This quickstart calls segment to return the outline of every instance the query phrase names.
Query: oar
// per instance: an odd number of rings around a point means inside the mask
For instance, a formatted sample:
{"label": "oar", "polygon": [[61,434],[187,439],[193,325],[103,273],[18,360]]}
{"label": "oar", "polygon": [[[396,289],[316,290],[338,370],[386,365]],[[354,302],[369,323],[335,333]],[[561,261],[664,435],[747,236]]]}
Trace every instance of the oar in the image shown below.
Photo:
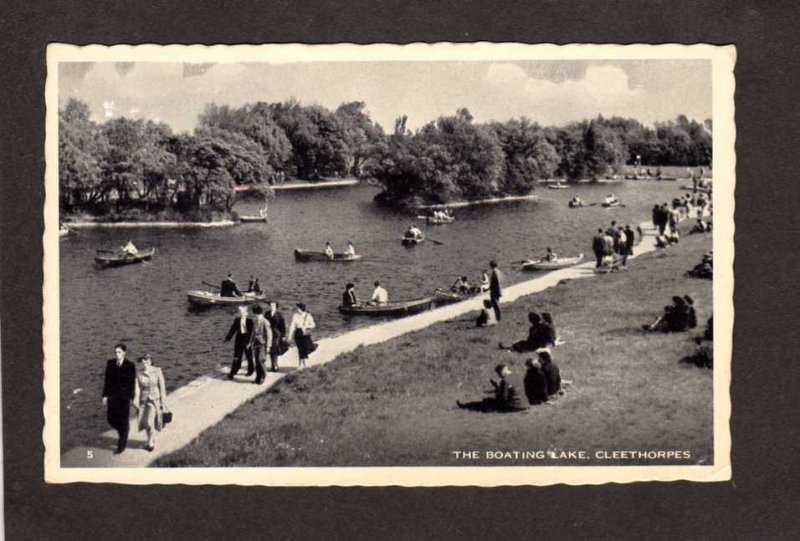
{"label": "oar", "polygon": [[444,243],[440,241],[433,239],[429,237],[424,237],[428,240],[429,240],[435,244],[440,245],[444,245]]}
{"label": "oar", "polygon": [[204,281],[201,282],[201,283],[210,287],[212,287],[216,289],[221,289],[221,287],[217,285]]}

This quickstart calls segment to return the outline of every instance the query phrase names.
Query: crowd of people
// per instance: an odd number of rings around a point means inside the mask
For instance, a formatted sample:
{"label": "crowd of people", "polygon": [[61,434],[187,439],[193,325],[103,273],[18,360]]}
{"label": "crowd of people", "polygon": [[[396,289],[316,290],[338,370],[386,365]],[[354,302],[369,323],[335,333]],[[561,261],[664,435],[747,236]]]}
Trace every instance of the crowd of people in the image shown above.
{"label": "crowd of people", "polygon": [[627,258],[633,255],[633,250],[636,240],[636,232],[628,225],[624,227],[617,225],[616,221],[612,221],[610,226],[605,231],[599,227],[592,241],[592,247],[596,260],[595,270],[599,272],[616,270],[627,267]]}

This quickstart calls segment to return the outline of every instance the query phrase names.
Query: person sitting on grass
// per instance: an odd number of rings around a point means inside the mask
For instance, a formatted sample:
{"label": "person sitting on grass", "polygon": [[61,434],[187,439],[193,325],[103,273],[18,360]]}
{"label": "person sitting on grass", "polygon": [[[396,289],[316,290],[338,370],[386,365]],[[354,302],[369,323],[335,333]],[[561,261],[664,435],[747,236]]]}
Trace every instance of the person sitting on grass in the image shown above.
{"label": "person sitting on grass", "polygon": [[562,379],[560,373],[559,367],[555,363],[552,358],[552,354],[550,350],[546,348],[541,348],[537,353],[541,367],[546,379],[548,396],[552,396],[557,394],[561,395],[564,394],[564,387],[572,383],[570,380]]}
{"label": "person sitting on grass", "polygon": [[707,252],[703,257],[702,261],[687,273],[688,276],[696,278],[713,279],[713,256],[712,252]]}
{"label": "person sitting on grass", "polygon": [[522,406],[515,387],[507,380],[512,371],[504,364],[500,364],[495,367],[495,372],[500,378],[499,382],[490,379],[493,389],[487,392],[492,393],[494,396],[485,398],[481,401],[463,403],[457,400],[458,407],[472,411],[489,412],[500,412],[505,413],[522,411],[528,408]]}
{"label": "person sitting on grass", "polygon": [[690,234],[706,233],[710,230],[706,222],[702,218],[698,218],[696,223],[691,230]]}
{"label": "person sitting on grass", "polygon": [[684,295],[683,300],[685,301],[687,308],[687,325],[689,329],[695,329],[697,326],[697,317],[696,310],[694,306],[694,299],[688,295]]}
{"label": "person sitting on grass", "polygon": [[531,311],[528,315],[528,319],[531,324],[527,338],[516,342],[509,346],[505,346],[502,342],[498,344],[500,349],[508,350],[520,353],[528,351],[534,351],[540,348],[553,346],[555,343],[554,329],[550,326],[542,323],[542,317],[537,313]]}
{"label": "person sitting on grass", "polygon": [[693,354],[682,358],[679,362],[693,364],[700,368],[713,368],[713,317],[708,320],[707,327],[703,334],[695,337],[697,348]]}
{"label": "person sitting on grass", "polygon": [[497,320],[490,300],[483,300],[483,308],[480,313],[476,321],[476,327],[484,327],[497,325]]}
{"label": "person sitting on grass", "polygon": [[528,358],[525,362],[527,369],[524,379],[524,390],[529,403],[531,406],[547,403],[549,396],[547,379],[542,369],[541,363],[537,360]]}
{"label": "person sitting on grass", "polygon": [[643,325],[644,330],[650,332],[661,332],[665,333],[676,332],[685,332],[689,327],[689,308],[683,298],[676,296],[672,298],[673,304],[664,307],[664,313],[660,316],[650,325]]}
{"label": "person sitting on grass", "polygon": [[553,339],[553,346],[562,345],[565,343],[563,340],[559,339],[556,327],[551,312],[543,312],[541,315],[543,324],[549,326],[551,330]]}

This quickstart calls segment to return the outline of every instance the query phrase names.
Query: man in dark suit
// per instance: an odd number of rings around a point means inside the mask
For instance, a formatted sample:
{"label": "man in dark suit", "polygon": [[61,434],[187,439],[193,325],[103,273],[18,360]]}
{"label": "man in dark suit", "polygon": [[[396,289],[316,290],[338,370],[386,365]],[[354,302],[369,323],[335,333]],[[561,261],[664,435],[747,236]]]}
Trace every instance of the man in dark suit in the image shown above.
{"label": "man in dark suit", "polygon": [[592,246],[596,259],[596,268],[600,268],[602,264],[602,261],[605,249],[605,237],[602,229],[598,229],[597,234],[593,237]]}
{"label": "man in dark suit", "polygon": [[235,282],[231,273],[229,273],[226,278],[222,282],[220,288],[220,295],[223,297],[242,297],[241,293],[238,289],[236,282]]}
{"label": "man in dark suit", "polygon": [[278,372],[278,357],[280,353],[280,341],[286,336],[286,328],[285,319],[279,311],[279,302],[270,302],[270,312],[266,315],[272,330],[272,347],[269,352],[271,363],[271,371]]}
{"label": "man in dark suit", "polygon": [[116,454],[124,452],[127,446],[129,430],[130,405],[135,396],[136,369],[134,363],[126,359],[126,346],[120,343],[115,346],[115,358],[108,361],[106,366],[102,399],[103,405],[107,407],[107,419],[110,425],[118,432],[119,436]]}
{"label": "man in dark suit", "polygon": [[241,367],[242,358],[243,352],[246,357],[248,365],[248,376],[253,374],[255,370],[252,351],[249,347],[249,344],[253,328],[253,321],[247,317],[247,308],[243,306],[239,308],[239,315],[233,322],[225,339],[226,342],[234,338],[234,351],[232,364],[227,378],[232,380]]}
{"label": "man in dark suit", "polygon": [[502,296],[501,277],[496,261],[492,260],[490,263],[491,272],[490,281],[490,298],[498,323],[501,319],[501,314],[499,304],[499,300]]}

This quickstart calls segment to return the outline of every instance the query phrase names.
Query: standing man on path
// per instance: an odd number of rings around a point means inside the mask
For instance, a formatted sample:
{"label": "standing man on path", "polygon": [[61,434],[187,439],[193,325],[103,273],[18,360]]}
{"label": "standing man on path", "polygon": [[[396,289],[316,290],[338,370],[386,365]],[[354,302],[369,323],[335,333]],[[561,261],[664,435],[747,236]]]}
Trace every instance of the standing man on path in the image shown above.
{"label": "standing man on path", "polygon": [[491,272],[490,281],[490,298],[498,323],[501,319],[501,313],[499,305],[499,301],[502,295],[501,279],[501,275],[497,267],[498,267],[496,261],[492,260],[490,263]]}
{"label": "standing man on path", "polygon": [[601,267],[605,249],[605,237],[602,229],[598,229],[597,234],[593,237],[592,244],[593,251],[595,255],[596,259],[596,269]]}
{"label": "standing man on path", "polygon": [[239,315],[233,322],[225,339],[226,342],[234,338],[234,349],[233,360],[227,378],[232,380],[241,367],[242,355],[246,356],[248,369],[247,376],[254,374],[253,352],[249,345],[253,329],[253,321],[248,316],[246,307],[242,306],[239,309]]}
{"label": "standing man on path", "polygon": [[107,419],[111,427],[115,429],[119,435],[118,443],[115,454],[120,454],[126,450],[130,423],[130,405],[135,396],[136,370],[134,363],[126,359],[126,346],[120,343],[115,346],[115,359],[111,359],[107,362],[102,395],[102,404],[107,407]]}
{"label": "standing man on path", "polygon": [[257,305],[252,308],[255,319],[253,326],[253,331],[250,342],[255,362],[256,376],[255,382],[258,386],[265,381],[266,375],[266,356],[271,352],[272,346],[272,330],[269,321],[264,316],[262,307]]}
{"label": "standing man on path", "polygon": [[269,353],[271,364],[271,371],[278,372],[278,357],[280,353],[279,349],[280,341],[285,338],[286,330],[285,319],[279,311],[279,302],[271,302],[269,312],[266,319],[269,321],[272,333],[272,346]]}

